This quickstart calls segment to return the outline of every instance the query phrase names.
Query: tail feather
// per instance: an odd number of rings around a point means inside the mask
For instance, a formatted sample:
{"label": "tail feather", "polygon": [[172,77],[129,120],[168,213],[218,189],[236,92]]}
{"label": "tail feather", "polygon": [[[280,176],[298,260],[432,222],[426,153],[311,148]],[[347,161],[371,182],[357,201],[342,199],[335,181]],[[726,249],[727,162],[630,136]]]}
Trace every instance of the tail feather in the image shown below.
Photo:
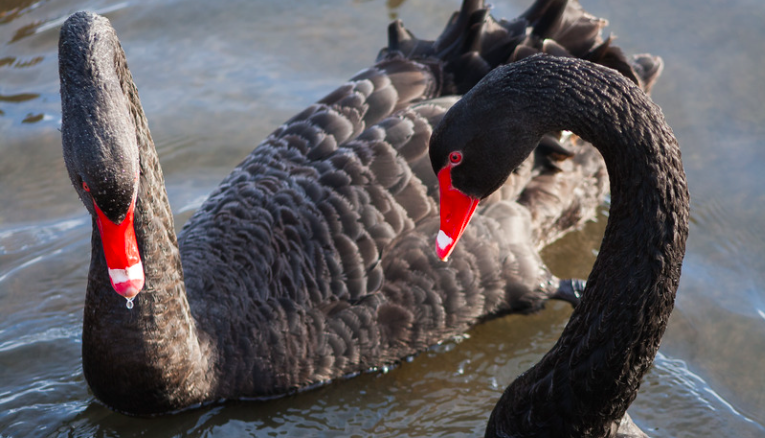
{"label": "tail feather", "polygon": [[656,80],[660,75],[664,67],[663,59],[657,56],[652,56],[648,54],[640,54],[633,56],[632,67],[637,74],[640,81],[640,84],[646,93],[650,93],[651,90]]}
{"label": "tail feather", "polygon": [[609,37],[601,44],[593,48],[590,52],[583,56],[584,59],[612,68],[618,71],[637,85],[642,85],[636,73],[633,69],[632,65],[626,57],[621,49],[613,45],[613,37]]}

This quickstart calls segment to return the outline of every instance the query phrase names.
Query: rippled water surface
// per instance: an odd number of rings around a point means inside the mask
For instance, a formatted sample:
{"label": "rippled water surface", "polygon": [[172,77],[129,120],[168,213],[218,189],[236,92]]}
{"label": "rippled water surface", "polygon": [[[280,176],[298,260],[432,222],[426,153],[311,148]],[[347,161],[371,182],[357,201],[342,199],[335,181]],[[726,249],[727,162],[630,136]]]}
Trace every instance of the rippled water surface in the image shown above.
{"label": "rippled water surface", "polygon": [[[135,419],[111,412],[93,399],[83,378],[80,358],[82,309],[90,252],[90,220],[72,189],[62,162],[56,48],[59,27],[69,13],[86,8],[107,15],[117,29],[141,94],[165,172],[176,221],[182,223],[235,164],[279,124],[371,63],[386,40],[386,24],[399,17],[420,37],[436,37],[458,1],[428,0],[241,1],[156,0],[150,1],[8,0],[0,2],[0,437],[57,436],[71,437],[188,436],[430,436],[449,437],[481,435],[490,411],[505,386],[553,345],[571,312],[567,306],[554,303],[538,315],[505,317],[476,327],[466,338],[445,343],[384,373],[370,373],[303,394],[265,403],[230,403],[155,419]],[[586,10],[610,20],[610,30],[628,53],[649,52],[663,56],[667,67],[653,93],[681,143],[693,199],[691,235],[676,307],[659,356],[630,411],[641,428],[656,437],[712,436],[763,437],[765,433],[765,188],[765,87],[761,86],[765,63],[765,4],[759,0],[693,0],[622,2],[610,0],[582,0]],[[545,251],[545,258],[559,276],[587,276],[605,223],[605,215]],[[493,14],[510,18],[521,12],[530,1],[497,0]]]}

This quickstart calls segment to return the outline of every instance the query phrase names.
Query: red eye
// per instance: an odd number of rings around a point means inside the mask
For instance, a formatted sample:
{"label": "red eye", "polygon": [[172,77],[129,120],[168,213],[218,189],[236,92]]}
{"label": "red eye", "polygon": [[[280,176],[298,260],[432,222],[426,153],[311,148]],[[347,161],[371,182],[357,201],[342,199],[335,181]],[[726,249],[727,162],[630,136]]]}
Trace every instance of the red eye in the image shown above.
{"label": "red eye", "polygon": [[449,158],[450,162],[453,164],[459,164],[462,160],[462,153],[457,151],[450,153]]}
{"label": "red eye", "polygon": [[90,189],[87,183],[83,181],[82,185],[83,189],[87,192],[90,192]]}

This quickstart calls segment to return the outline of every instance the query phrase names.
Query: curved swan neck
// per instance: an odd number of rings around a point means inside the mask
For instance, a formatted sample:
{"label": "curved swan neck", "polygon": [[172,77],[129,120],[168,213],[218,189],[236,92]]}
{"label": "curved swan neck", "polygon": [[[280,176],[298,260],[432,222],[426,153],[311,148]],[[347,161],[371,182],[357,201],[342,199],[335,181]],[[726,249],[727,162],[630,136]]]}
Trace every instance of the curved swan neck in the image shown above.
{"label": "curved swan neck", "polygon": [[[187,302],[181,264],[171,212],[157,155],[143,110],[120,44],[111,26],[105,18],[88,13],[77,13],[68,19],[61,30],[60,53],[64,156],[73,182],[82,198],[81,184],[88,179],[106,182],[98,189],[109,196],[109,190],[119,193],[127,191],[130,198],[135,187],[135,174],[139,174],[134,219],[135,232],[145,275],[145,286],[136,298],[132,309],[127,308],[125,300],[112,290],[99,233],[94,219],[91,265],[86,297],[83,331],[83,368],[89,384],[98,397],[114,409],[140,414],[170,411],[206,399],[210,383],[205,376],[206,355],[202,354],[194,321]],[[85,205],[92,204],[89,197],[84,196]]]}
{"label": "curved swan neck", "polygon": [[492,76],[487,86],[495,89],[494,105],[502,120],[511,120],[511,132],[522,125],[536,134],[563,129],[570,130],[596,146],[605,159],[611,182],[612,204],[604,239],[581,301],[556,345],[538,364],[518,378],[506,391],[494,411],[486,432],[487,436],[561,436],[611,436],[636,394],[642,377],[653,361],[674,303],[688,231],[689,198],[678,145],[660,110],[638,89],[614,71],[574,59],[536,57],[513,65]]}

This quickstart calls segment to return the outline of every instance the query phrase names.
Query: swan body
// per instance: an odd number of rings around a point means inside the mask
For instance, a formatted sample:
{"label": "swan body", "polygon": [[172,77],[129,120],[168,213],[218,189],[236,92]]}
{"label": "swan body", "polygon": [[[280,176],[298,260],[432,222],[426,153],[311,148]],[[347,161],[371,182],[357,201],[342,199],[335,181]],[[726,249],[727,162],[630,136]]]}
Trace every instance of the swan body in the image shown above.
{"label": "swan body", "polygon": [[[494,409],[486,431],[486,437],[587,437],[644,436],[625,413],[637,394],[641,379],[653,362],[674,304],[688,232],[689,197],[678,144],[658,107],[638,87],[613,70],[578,59],[538,55],[495,69],[451,108],[434,131],[429,149],[433,169],[449,182],[447,199],[457,199],[455,208],[441,200],[442,231],[455,241],[460,237],[447,225],[469,221],[469,217],[444,221],[444,215],[464,213],[463,205],[486,197],[530,154],[545,131],[570,130],[593,144],[601,152],[610,174],[611,204],[607,227],[601,248],[580,301],[556,345],[535,366],[521,375],[508,387]],[[487,113],[501,121],[487,133]],[[439,251],[448,252],[454,248],[438,246]]]}
{"label": "swan body", "polygon": [[[121,45],[107,19],[88,13],[76,13],[62,26],[59,49],[64,157],[72,184],[93,218],[92,251],[83,322],[83,371],[95,396],[112,409],[135,415],[156,415],[219,400],[282,395],[396,361],[464,331],[486,316],[539,309],[549,297],[573,298],[579,283],[560,280],[549,273],[536,252],[541,246],[590,217],[608,189],[602,162],[588,144],[566,144],[561,160],[556,137],[550,137],[552,154],[541,149],[505,182],[498,193],[474,219],[452,261],[444,264],[432,251],[432,240],[438,231],[437,181],[431,170],[426,148],[433,128],[457,99],[453,94],[466,91],[500,63],[552,48],[620,66],[634,80],[641,80],[619,50],[599,37],[604,22],[585,13],[575,1],[538,0],[523,16],[510,22],[493,20],[480,1],[467,0],[435,43],[417,39],[398,22],[390,25],[389,47],[381,52],[377,63],[282,125],[239,164],[176,235],[157,153]],[[555,46],[548,41],[577,28]]]}

